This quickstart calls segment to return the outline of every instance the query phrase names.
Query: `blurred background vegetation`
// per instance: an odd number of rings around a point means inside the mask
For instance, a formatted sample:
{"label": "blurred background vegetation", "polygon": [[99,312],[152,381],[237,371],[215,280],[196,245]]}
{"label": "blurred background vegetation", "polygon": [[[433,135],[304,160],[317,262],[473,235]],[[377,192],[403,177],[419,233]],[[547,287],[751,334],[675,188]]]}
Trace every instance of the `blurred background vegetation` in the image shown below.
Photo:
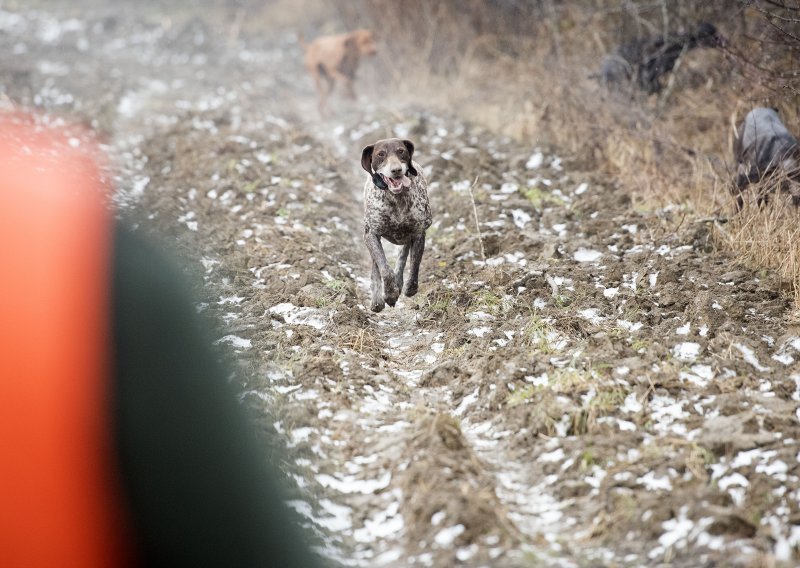
{"label": "blurred background vegetation", "polygon": [[[375,29],[386,46],[379,67],[392,70],[394,88],[409,95],[421,94],[428,103],[458,110],[468,118],[526,142],[547,143],[571,154],[574,166],[597,173],[607,184],[630,195],[632,207],[651,209],[679,205],[688,222],[707,222],[713,243],[752,267],[777,269],[789,287],[800,291],[800,253],[796,210],[786,206],[786,199],[775,199],[769,208],[747,207],[738,217],[732,214],[730,186],[735,167],[731,148],[734,124],[738,124],[749,110],[757,106],[776,107],[791,132],[800,134],[800,8],[798,0],[727,0],[711,2],[688,0],[439,0],[335,0],[326,5],[331,17],[349,26]],[[712,22],[728,40],[726,48],[688,50],[679,60],[660,94],[623,96],[605,91],[597,79],[602,57],[629,40],[690,30],[700,21]]]}
{"label": "blurred background vegetation", "polygon": [[[569,154],[573,168],[595,173],[598,181],[630,197],[631,207],[646,209],[677,208],[687,222],[706,223],[710,241],[751,267],[777,269],[789,287],[800,291],[800,249],[795,210],[776,198],[767,209],[748,204],[740,215],[734,215],[729,187],[735,170],[731,147],[733,128],[753,106],[776,107],[789,130],[800,135],[800,0],[561,0],[200,0],[185,3],[162,0],[145,0],[121,4],[112,0],[63,0],[64,5],[71,4],[190,18],[199,15],[216,24],[221,38],[287,37],[301,31],[307,39],[366,26],[375,32],[381,48],[376,60],[365,63],[359,73],[367,82],[406,102],[438,107],[531,145],[549,145]],[[629,40],[692,29],[700,21],[712,22],[729,41],[724,49],[697,49],[683,53],[660,93],[613,94],[602,88],[597,78],[603,56]],[[8,7],[36,4],[51,6],[51,0],[7,0]],[[300,63],[300,45],[296,46],[298,67],[286,72],[310,83]]]}

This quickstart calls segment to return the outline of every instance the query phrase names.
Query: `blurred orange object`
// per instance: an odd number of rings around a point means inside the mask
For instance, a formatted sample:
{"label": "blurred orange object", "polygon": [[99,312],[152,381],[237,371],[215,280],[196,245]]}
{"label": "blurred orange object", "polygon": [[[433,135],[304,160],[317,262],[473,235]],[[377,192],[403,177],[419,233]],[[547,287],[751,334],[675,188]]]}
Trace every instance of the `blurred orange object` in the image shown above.
{"label": "blurred orange object", "polygon": [[112,223],[97,144],[82,129],[51,123],[46,117],[13,112],[0,114],[0,369],[0,567],[123,566],[129,563],[131,548],[126,538],[124,501],[118,493],[109,406],[110,332],[109,300],[112,235]]}

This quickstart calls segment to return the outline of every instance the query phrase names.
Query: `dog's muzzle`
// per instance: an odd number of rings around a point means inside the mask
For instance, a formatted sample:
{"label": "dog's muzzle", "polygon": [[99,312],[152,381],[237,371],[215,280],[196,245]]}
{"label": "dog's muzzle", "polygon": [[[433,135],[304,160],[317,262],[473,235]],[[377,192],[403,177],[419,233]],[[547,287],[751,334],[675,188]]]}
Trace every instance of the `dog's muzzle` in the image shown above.
{"label": "dog's muzzle", "polygon": [[391,191],[394,193],[399,193],[405,188],[409,187],[411,184],[410,178],[405,175],[398,177],[388,177],[382,174],[380,174],[384,183],[389,191]]}

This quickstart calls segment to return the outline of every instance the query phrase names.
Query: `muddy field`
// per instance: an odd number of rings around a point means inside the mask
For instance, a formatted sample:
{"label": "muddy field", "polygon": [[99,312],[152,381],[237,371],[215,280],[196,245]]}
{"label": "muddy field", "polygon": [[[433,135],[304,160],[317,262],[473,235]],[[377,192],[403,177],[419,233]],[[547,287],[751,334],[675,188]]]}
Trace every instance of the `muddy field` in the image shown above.
{"label": "muddy field", "polygon": [[[119,10],[0,8],[1,77],[4,100],[91,124],[105,139],[114,164],[120,214],[145,231],[156,231],[182,258],[202,300],[197,309],[217,324],[219,346],[237,361],[243,401],[290,456],[280,464],[292,480],[292,505],[314,533],[316,549],[334,566],[793,566],[800,563],[800,427],[800,331],[787,321],[791,301],[773,274],[744,271],[712,247],[708,226],[677,205],[656,210],[636,209],[614,185],[553,148],[502,137],[464,121],[455,111],[429,108],[420,100],[396,100],[375,81],[360,82],[358,103],[334,97],[335,117],[321,121],[293,32],[225,35],[203,19]],[[435,224],[429,229],[418,294],[376,315],[369,311],[367,253],[363,244],[361,147],[388,135],[412,138],[429,183]],[[366,64],[364,77],[378,73]]]}

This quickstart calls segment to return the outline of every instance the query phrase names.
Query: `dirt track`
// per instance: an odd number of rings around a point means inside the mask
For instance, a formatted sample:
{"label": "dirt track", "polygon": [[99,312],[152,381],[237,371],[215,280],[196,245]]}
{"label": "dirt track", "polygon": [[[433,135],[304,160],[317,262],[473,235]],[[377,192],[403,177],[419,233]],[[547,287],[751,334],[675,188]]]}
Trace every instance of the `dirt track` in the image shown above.
{"label": "dirt track", "polygon": [[[318,121],[310,81],[303,73],[300,52],[290,35],[222,41],[204,21],[88,13],[75,20],[62,13],[0,11],[4,93],[13,101],[90,122],[107,136],[117,170],[118,199],[126,217],[173,240],[203,287],[201,310],[221,326],[219,343],[240,360],[243,399],[284,442],[291,460],[284,467],[296,483],[292,504],[315,530],[323,556],[347,566],[605,566],[796,565],[798,561],[800,338],[785,322],[789,302],[772,275],[746,272],[712,249],[705,224],[688,221],[682,207],[636,211],[615,187],[553,150],[506,139],[417,102],[363,96],[358,105],[336,98],[336,119]],[[362,235],[360,149],[369,142],[392,135],[412,138],[429,181],[434,224],[429,231],[418,295],[376,315],[368,311],[368,266]],[[361,93],[375,93],[378,83],[366,83]]]}

